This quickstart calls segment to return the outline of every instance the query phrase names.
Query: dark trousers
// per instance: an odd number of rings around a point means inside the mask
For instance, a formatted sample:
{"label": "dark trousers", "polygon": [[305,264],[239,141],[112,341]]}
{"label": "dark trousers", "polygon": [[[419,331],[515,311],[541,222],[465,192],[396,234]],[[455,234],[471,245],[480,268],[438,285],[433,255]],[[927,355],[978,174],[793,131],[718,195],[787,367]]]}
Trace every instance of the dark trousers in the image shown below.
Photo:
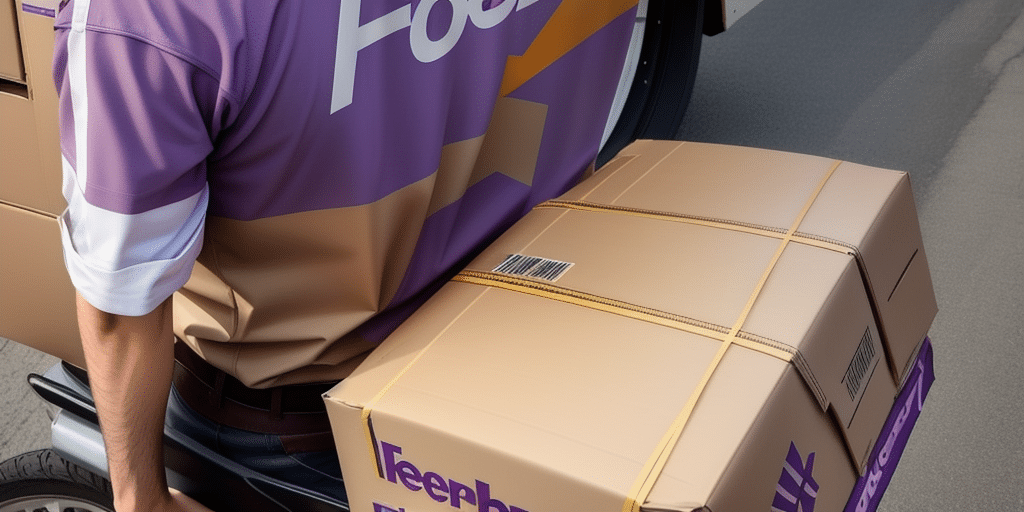
{"label": "dark trousers", "polygon": [[329,496],[347,501],[336,450],[320,395],[325,386],[301,386],[269,390],[255,390],[239,388],[240,384],[202,361],[186,347],[177,343],[175,377],[167,407],[166,425],[199,443],[246,467],[274,478]]}

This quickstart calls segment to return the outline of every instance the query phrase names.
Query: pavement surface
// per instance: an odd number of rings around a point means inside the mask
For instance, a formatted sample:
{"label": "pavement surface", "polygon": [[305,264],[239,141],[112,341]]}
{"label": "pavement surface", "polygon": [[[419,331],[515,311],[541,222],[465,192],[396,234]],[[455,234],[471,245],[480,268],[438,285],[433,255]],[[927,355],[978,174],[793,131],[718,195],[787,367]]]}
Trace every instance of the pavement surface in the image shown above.
{"label": "pavement surface", "polygon": [[41,373],[58,361],[56,358],[6,339],[0,337],[0,461],[25,452],[50,446],[49,433],[49,419],[43,407],[43,402],[32,392],[25,379],[30,372]]}
{"label": "pavement surface", "polygon": [[[941,312],[931,331],[936,357],[937,379],[880,511],[948,510],[1024,511],[1024,358],[1021,353],[1024,306],[1024,0],[920,0],[847,2],[838,0],[766,0],[726,33],[705,40],[692,103],[676,138],[802,152],[910,172]],[[23,380],[29,371],[43,372],[55,359],[0,338],[0,459],[48,445],[47,416]]]}

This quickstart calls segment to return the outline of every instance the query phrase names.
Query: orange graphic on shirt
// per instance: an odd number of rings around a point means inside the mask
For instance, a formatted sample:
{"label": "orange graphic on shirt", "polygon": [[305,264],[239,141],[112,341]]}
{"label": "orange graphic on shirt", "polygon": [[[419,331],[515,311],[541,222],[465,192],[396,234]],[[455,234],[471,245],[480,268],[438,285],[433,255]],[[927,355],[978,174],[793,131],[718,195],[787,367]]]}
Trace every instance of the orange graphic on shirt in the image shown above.
{"label": "orange graphic on shirt", "polygon": [[499,95],[505,96],[524,84],[619,16],[636,6],[639,0],[609,0],[605,1],[583,0],[565,0],[560,5],[527,50],[522,56],[509,56]]}

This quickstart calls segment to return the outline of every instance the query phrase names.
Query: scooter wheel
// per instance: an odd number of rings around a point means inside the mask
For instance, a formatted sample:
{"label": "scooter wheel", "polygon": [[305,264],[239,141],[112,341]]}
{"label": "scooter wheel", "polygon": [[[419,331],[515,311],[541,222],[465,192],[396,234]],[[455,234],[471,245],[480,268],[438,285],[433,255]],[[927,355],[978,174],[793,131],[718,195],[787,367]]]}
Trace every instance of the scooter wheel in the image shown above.
{"label": "scooter wheel", "polygon": [[19,455],[0,463],[0,512],[113,512],[113,497],[109,482],[105,479],[64,459],[51,449],[45,449]]}

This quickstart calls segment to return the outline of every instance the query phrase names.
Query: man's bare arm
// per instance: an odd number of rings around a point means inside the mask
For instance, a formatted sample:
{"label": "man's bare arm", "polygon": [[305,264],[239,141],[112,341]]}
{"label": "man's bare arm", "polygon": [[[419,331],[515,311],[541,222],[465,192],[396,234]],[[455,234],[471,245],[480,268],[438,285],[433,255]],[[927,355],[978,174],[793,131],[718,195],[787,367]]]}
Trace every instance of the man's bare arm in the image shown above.
{"label": "man's bare arm", "polygon": [[171,299],[167,300],[150,313],[139,317],[115,315],[96,309],[79,295],[77,299],[78,319],[92,390],[101,424],[115,497],[115,507],[119,512],[152,511],[209,510],[178,493],[172,494],[168,491],[163,462],[163,425],[173,368],[173,337],[171,321]]}

